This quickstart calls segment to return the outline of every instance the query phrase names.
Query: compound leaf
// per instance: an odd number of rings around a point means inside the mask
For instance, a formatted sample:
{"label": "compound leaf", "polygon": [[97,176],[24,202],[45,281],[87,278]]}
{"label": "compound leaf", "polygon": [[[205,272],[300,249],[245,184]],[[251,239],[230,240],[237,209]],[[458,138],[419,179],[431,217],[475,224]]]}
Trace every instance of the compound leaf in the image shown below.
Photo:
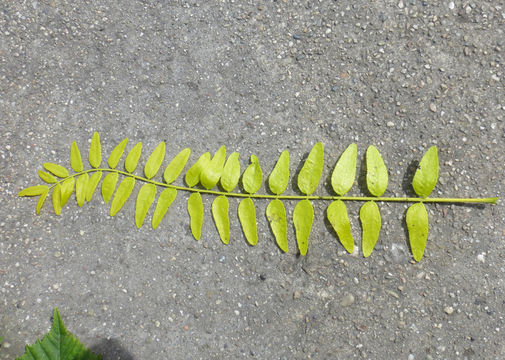
{"label": "compound leaf", "polygon": [[131,149],[127,156],[125,160],[125,168],[127,172],[131,173],[136,169],[138,162],[139,159],[141,155],[142,148],[142,144],[143,143],[139,142]]}
{"label": "compound leaf", "polygon": [[298,176],[298,186],[300,190],[303,194],[308,195],[312,194],[316,189],[321,177],[323,169],[324,161],[324,150],[322,142],[317,142],[314,146],[308,156]]}
{"label": "compound leaf", "polygon": [[170,188],[168,188],[163,190],[159,197],[152,219],[152,225],[153,229],[157,228],[167,211],[170,206],[175,199],[177,195],[177,190]]}
{"label": "compound leaf", "polygon": [[18,193],[18,196],[22,197],[27,196],[37,196],[42,194],[47,191],[48,191],[49,187],[45,185],[39,185],[35,186],[29,187],[23,190]]}
{"label": "compound leaf", "polygon": [[357,158],[357,145],[353,143],[347,147],[340,157],[333,171],[331,179],[331,184],[333,189],[338,195],[342,196],[349,191],[352,187],[355,179]]}
{"label": "compound leaf", "polygon": [[156,193],[156,185],[152,184],[144,184],[139,191],[137,196],[135,214],[135,221],[137,228],[141,228],[143,224],[144,220],[151,205],[154,200]]}
{"label": "compound leaf", "polygon": [[176,180],[184,168],[188,160],[191,153],[191,148],[185,148],[174,157],[165,170],[163,176],[166,183],[169,184]]}
{"label": "compound leaf", "polygon": [[300,253],[303,257],[306,253],[308,248],[308,242],[313,222],[314,214],[313,206],[309,200],[300,200],[295,207],[293,214],[293,221],[295,228],[297,242]]}
{"label": "compound leaf", "polygon": [[115,169],[122,155],[129,140],[130,139],[126,138],[120,142],[113,150],[110,155],[108,159],[108,164],[111,169]]}
{"label": "compound leaf", "polygon": [[191,231],[193,235],[196,240],[200,240],[201,236],[201,232],[203,223],[203,218],[204,212],[202,199],[200,193],[196,192],[191,194],[188,199],[188,212],[190,216],[190,223]]}
{"label": "compound leaf", "polygon": [[49,191],[49,189],[42,193],[37,203],[36,209],[36,213],[37,215],[39,214],[44,203],[48,195]]}
{"label": "compound leaf", "polygon": [[98,171],[94,173],[93,173],[90,178],[87,184],[86,191],[86,201],[91,201],[92,197],[97,186],[102,176],[102,171]]}
{"label": "compound leaf", "polygon": [[379,209],[377,205],[374,201],[369,201],[362,206],[360,210],[360,218],[362,226],[362,245],[364,257],[368,257],[372,252],[379,237],[379,233],[381,228],[381,218]]}
{"label": "compound leaf", "polygon": [[110,212],[110,216],[114,216],[118,213],[130,196],[135,184],[135,179],[131,177],[127,177],[122,180],[115,193],[111,205]]}
{"label": "compound leaf", "polygon": [[87,173],[83,173],[85,174],[80,175],[77,180],[76,183],[76,199],[79,207],[81,207],[84,203],[86,196],[86,188],[89,181],[89,176]]}
{"label": "compound leaf", "polygon": [[288,184],[289,180],[289,154],[288,150],[284,150],[279,157],[275,166],[271,173],[268,180],[270,189],[273,194],[278,195],[282,194],[285,190]]}
{"label": "compound leaf", "polygon": [[288,252],[287,229],[287,218],[285,209],[284,205],[282,201],[277,199],[273,199],[267,206],[266,212],[267,218],[269,222],[277,244],[283,252]]}
{"label": "compound leaf", "polygon": [[39,170],[38,173],[39,176],[44,182],[52,184],[57,182],[57,179],[52,175],[48,173],[41,170]]}
{"label": "compound leaf", "polygon": [[185,176],[185,181],[188,186],[191,187],[195,186],[200,180],[200,176],[203,169],[207,167],[210,162],[211,156],[209,152],[205,152],[207,153],[202,154],[195,164],[193,164],[187,172]]}
{"label": "compound leaf", "polygon": [[119,176],[117,172],[112,172],[108,174],[107,174],[104,179],[102,183],[102,196],[104,200],[105,204],[109,202],[113,194],[117,184],[118,176]]}
{"label": "compound leaf", "polygon": [[239,155],[237,152],[232,152],[234,153],[230,154],[224,166],[223,172],[220,181],[221,185],[226,192],[231,192],[237,185],[240,178],[240,174],[241,170],[240,168]]}
{"label": "compound leaf", "polygon": [[331,203],[327,210],[327,217],[332,226],[336,233],[341,243],[347,251],[348,253],[352,253],[354,250],[354,241],[353,237],[351,233],[351,227],[345,203],[341,200],[338,200]]}
{"label": "compound leaf", "polygon": [[238,210],[238,214],[240,222],[246,238],[249,244],[253,246],[257,244],[258,240],[257,229],[256,216],[255,207],[253,202],[251,198],[245,198],[239,203]]}
{"label": "compound leaf", "polygon": [[371,194],[378,197],[382,195],[385,191],[387,187],[388,183],[388,176],[387,169],[382,158],[382,157],[376,147],[372,145],[370,145],[367,150],[366,155],[366,159],[367,173],[366,177],[367,183],[367,187]]}
{"label": "compound leaf", "polygon": [[226,150],[225,146],[221,146],[210,161],[206,167],[202,169],[200,176],[200,183],[207,189],[212,189],[216,185],[220,178],[222,174],[224,165],[226,158]]}
{"label": "compound leaf", "polygon": [[102,157],[101,152],[101,150],[100,137],[98,132],[95,132],[92,137],[91,143],[89,151],[89,160],[90,164],[93,168],[97,168],[100,166]]}
{"label": "compound leaf", "polygon": [[70,156],[72,169],[76,172],[80,172],[83,171],[83,165],[80,152],[76,142],[74,141],[73,140],[71,147]]}
{"label": "compound leaf", "polygon": [[72,176],[71,178],[66,179],[61,185],[61,206],[63,207],[67,202],[74,190],[75,180]]}
{"label": "compound leaf", "polygon": [[224,244],[228,244],[230,237],[229,209],[229,205],[228,198],[222,195],[215,198],[212,204],[212,211],[213,217],[221,239]]}
{"label": "compound leaf", "polygon": [[165,155],[165,149],[166,147],[165,142],[161,142],[153,151],[149,157],[145,165],[144,169],[144,173],[147,179],[150,179],[154,177],[158,171],[164,159]]}
{"label": "compound leaf", "polygon": [[58,183],[54,188],[53,190],[52,197],[53,208],[56,215],[60,215],[62,206],[61,203],[61,185]]}
{"label": "compound leaf", "polygon": [[414,259],[418,262],[422,259],[427,241],[429,227],[428,222],[428,214],[425,205],[422,203],[416,203],[409,207],[406,214],[406,220],[409,236],[411,250],[413,254]]}
{"label": "compound leaf", "polygon": [[251,164],[247,168],[244,173],[242,178],[242,182],[244,189],[247,193],[252,194],[259,190],[263,177],[262,171],[258,159],[255,155],[251,155]]}
{"label": "compound leaf", "polygon": [[439,168],[438,151],[436,146],[431,146],[427,151],[423,157],[420,162],[417,170],[414,176],[412,184],[416,194],[424,198],[430,195],[434,188],[438,180]]}
{"label": "compound leaf", "polygon": [[68,170],[64,167],[63,166],[52,163],[47,162],[43,164],[43,167],[48,171],[54,175],[61,178],[64,178],[69,176]]}

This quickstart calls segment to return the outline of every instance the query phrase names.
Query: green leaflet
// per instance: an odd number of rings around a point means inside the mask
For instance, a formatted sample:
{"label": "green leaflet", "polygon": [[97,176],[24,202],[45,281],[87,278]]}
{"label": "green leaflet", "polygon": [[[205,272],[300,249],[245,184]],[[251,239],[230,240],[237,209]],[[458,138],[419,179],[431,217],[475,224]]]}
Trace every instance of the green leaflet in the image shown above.
{"label": "green leaflet", "polygon": [[314,214],[313,206],[309,200],[300,200],[295,207],[293,214],[293,221],[295,229],[297,244],[301,255],[303,256],[307,253],[309,236],[310,234],[313,222]]}
{"label": "green leaflet", "polygon": [[190,195],[188,199],[188,212],[190,216],[190,223],[191,231],[193,235],[196,240],[200,240],[201,236],[201,232],[203,223],[203,217],[204,213],[203,204],[201,196],[199,192],[195,192]]}
{"label": "green leaflet", "polygon": [[[169,188],[163,190],[159,197],[152,219],[152,225],[153,229],[157,228],[167,211],[170,206],[175,199],[177,195],[177,190]],[[202,210],[203,212],[203,207]]]}
{"label": "green leaflet", "polygon": [[58,183],[53,190],[52,197],[53,208],[56,215],[60,215],[61,213],[61,209],[62,205],[61,204],[61,185]]}
{"label": "green leaflet", "polygon": [[79,207],[81,207],[84,203],[86,195],[86,188],[89,180],[89,176],[87,173],[83,173],[85,174],[80,175],[77,180],[76,183],[76,199]]}
{"label": "green leaflet", "polygon": [[152,184],[144,184],[141,188],[138,194],[136,203],[135,216],[135,220],[137,228],[141,228],[143,224],[146,215],[151,205],[154,200],[156,193],[156,185]]}
{"label": "green leaflet", "polygon": [[428,222],[428,214],[425,205],[422,203],[416,203],[409,207],[406,214],[406,220],[409,236],[411,250],[413,254],[414,259],[418,262],[422,259],[427,241],[429,227]]}
{"label": "green leaflet", "polygon": [[352,187],[355,179],[357,158],[357,145],[353,143],[346,148],[339,159],[333,171],[331,179],[331,184],[333,189],[338,195],[342,196],[346,194]]}
{"label": "green leaflet", "polygon": [[267,218],[269,222],[277,244],[283,252],[288,252],[287,229],[287,218],[285,209],[284,205],[282,201],[277,199],[273,199],[267,206],[266,212]]}
{"label": "green leaflet", "polygon": [[39,170],[38,173],[39,176],[44,182],[52,184],[57,182],[57,179],[52,175],[48,173],[41,170]]}
{"label": "green leaflet", "polygon": [[126,138],[120,142],[113,150],[110,155],[108,159],[108,164],[111,169],[115,169],[122,155],[129,140],[130,139]]}
{"label": "green leaflet", "polygon": [[158,171],[164,159],[165,155],[165,149],[166,147],[165,142],[161,142],[153,151],[149,157],[145,165],[144,169],[144,173],[147,179],[150,179],[154,177]]}
{"label": "green leaflet", "polygon": [[65,205],[70,197],[74,190],[75,180],[72,176],[71,178],[66,179],[61,185],[61,207],[65,206]]}
{"label": "green leaflet", "polygon": [[324,149],[322,143],[318,141],[314,146],[308,156],[298,176],[298,186],[301,192],[306,195],[311,195],[316,189],[321,177],[323,169],[324,161]]}
{"label": "green leaflet", "polygon": [[226,157],[226,150],[225,146],[221,146],[206,167],[202,169],[200,176],[200,183],[207,189],[212,189],[216,185],[220,178],[222,174],[225,161]]}
{"label": "green leaflet", "polygon": [[284,150],[279,157],[275,166],[270,175],[268,180],[270,189],[273,194],[278,195],[282,194],[285,190],[288,184],[289,180],[289,154],[288,150]]}
{"label": "green leaflet", "polygon": [[229,212],[229,207],[228,198],[224,196],[219,196],[214,199],[212,205],[212,212],[215,223],[221,239],[224,244],[228,244],[230,239],[230,228],[228,210]]}
{"label": "green leaflet", "polygon": [[331,203],[327,210],[327,217],[333,228],[337,234],[340,241],[349,254],[354,251],[354,241],[353,237],[351,233],[351,227],[345,203],[340,200],[338,200]]}
{"label": "green leaflet", "polygon": [[262,171],[258,159],[255,155],[251,155],[251,163],[245,171],[242,178],[242,183],[245,191],[250,194],[253,194],[258,191],[261,186],[261,184],[263,177]]}
{"label": "green leaflet", "polygon": [[379,209],[377,205],[374,201],[369,201],[362,206],[360,210],[360,218],[362,226],[362,245],[364,257],[368,257],[372,252],[379,237],[379,233],[381,228],[381,218]]}
{"label": "green leaflet", "polygon": [[93,168],[97,168],[100,166],[101,162],[101,150],[100,137],[98,132],[95,132],[92,137],[91,143],[89,151],[89,160],[90,164]]}
{"label": "green leaflet", "polygon": [[42,193],[37,203],[36,209],[36,213],[37,215],[39,214],[42,207],[46,199],[49,192],[49,190],[47,190],[43,193]]}
{"label": "green leaflet", "polygon": [[94,173],[93,173],[90,178],[87,185],[86,190],[86,201],[91,201],[92,197],[97,186],[100,180],[102,175],[102,171],[98,171]]}
{"label": "green leaflet", "polygon": [[436,146],[431,146],[427,151],[420,162],[417,170],[414,176],[412,184],[415,192],[419,196],[425,198],[430,195],[434,188],[437,182],[438,178],[439,168],[438,151]]}
{"label": "green leaflet", "polygon": [[69,176],[68,170],[62,166],[52,163],[47,162],[43,164],[43,167],[48,171],[54,175],[61,178],[65,178]]}
{"label": "green leaflet", "polygon": [[241,171],[240,166],[239,159],[238,161],[239,155],[237,152],[233,152],[228,158],[224,166],[223,172],[220,181],[221,185],[226,192],[231,192],[237,185],[240,178]]}
{"label": "green leaflet", "polygon": [[195,186],[200,180],[200,176],[203,169],[207,167],[210,162],[211,155],[208,151],[202,155],[200,157],[194,165],[190,167],[185,176],[185,181],[188,186],[191,187]]}
{"label": "green leaflet", "polygon": [[131,149],[127,156],[125,160],[125,168],[127,172],[131,173],[136,169],[138,162],[139,159],[141,155],[142,148],[142,144],[143,143],[139,142]]}
{"label": "green leaflet", "polygon": [[367,187],[371,194],[378,197],[382,195],[385,191],[387,187],[388,183],[388,176],[387,169],[382,158],[382,157],[376,147],[372,145],[370,145],[367,150],[366,155],[366,159],[367,173],[366,177],[367,181]]}
{"label": "green leaflet", "polygon": [[113,194],[116,187],[117,182],[119,174],[115,172],[113,172],[106,175],[102,183],[102,196],[104,200],[105,204],[109,202]]}
{"label": "green leaflet", "polygon": [[253,246],[257,245],[258,239],[257,231],[256,216],[255,207],[253,202],[251,198],[245,198],[239,203],[238,210],[238,214],[240,222],[246,238],[249,244]]}
{"label": "green leaflet", "polygon": [[131,194],[135,184],[135,178],[127,177],[123,179],[115,193],[111,205],[110,216],[114,216],[118,213],[125,203]]}
{"label": "green leaflet", "polygon": [[174,157],[165,170],[163,176],[166,183],[170,184],[176,180],[184,168],[188,160],[191,153],[190,148],[185,148]]}
{"label": "green leaflet", "polygon": [[74,141],[72,142],[70,154],[71,164],[72,169],[76,172],[79,172],[83,171],[83,165],[80,152],[76,142]]}
{"label": "green leaflet", "polygon": [[22,197],[27,196],[37,196],[42,194],[47,191],[48,191],[49,187],[45,185],[39,185],[35,186],[29,187],[23,190],[18,193],[18,196]]}

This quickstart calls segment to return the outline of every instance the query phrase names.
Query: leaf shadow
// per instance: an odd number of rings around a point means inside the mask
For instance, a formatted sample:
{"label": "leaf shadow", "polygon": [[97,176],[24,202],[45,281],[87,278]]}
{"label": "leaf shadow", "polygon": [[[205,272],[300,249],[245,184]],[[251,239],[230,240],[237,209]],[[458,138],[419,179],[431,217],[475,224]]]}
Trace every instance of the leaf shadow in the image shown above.
{"label": "leaf shadow", "polygon": [[362,160],[357,170],[357,180],[359,189],[361,190],[364,195],[369,197],[373,196],[369,191],[367,186],[366,173],[367,175],[366,158],[366,152],[362,154]]}
{"label": "leaf shadow", "polygon": [[309,152],[305,152],[302,157],[301,161],[299,162],[297,167],[292,177],[291,178],[291,187],[294,192],[298,195],[304,196],[305,194],[302,193],[298,187],[298,181],[297,181],[299,174],[309,155]]}
{"label": "leaf shadow", "polygon": [[96,354],[100,354],[103,360],[119,360],[117,359],[126,360],[135,360],[132,354],[131,354],[122,346],[121,346],[120,342],[116,339],[110,338],[112,339],[103,339],[98,343],[90,347],[89,350]]}
{"label": "leaf shadow", "polygon": [[412,160],[409,164],[403,178],[402,183],[402,189],[405,194],[409,197],[417,197],[417,195],[414,191],[412,185],[413,179],[418,167],[419,163],[420,162],[416,160]]}

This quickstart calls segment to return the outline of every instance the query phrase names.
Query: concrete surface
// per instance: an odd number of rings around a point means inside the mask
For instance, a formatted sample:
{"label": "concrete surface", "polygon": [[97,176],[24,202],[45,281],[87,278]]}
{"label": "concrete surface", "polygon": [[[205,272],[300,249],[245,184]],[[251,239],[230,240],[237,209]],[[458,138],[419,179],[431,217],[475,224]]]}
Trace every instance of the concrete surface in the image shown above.
{"label": "concrete surface", "polygon": [[[307,257],[296,256],[293,228],[289,227],[290,252],[284,255],[275,244],[264,214],[266,202],[257,201],[259,244],[248,247],[236,216],[237,201],[231,201],[231,243],[223,246],[210,216],[211,196],[204,196],[206,215],[201,242],[192,239],[186,207],[187,195],[181,192],[158,230],[135,228],[133,197],[115,218],[108,217],[109,208],[98,195],[80,209],[73,198],[57,218],[48,202],[39,216],[34,215],[36,200],[16,197],[21,188],[40,183],[37,172],[46,161],[69,165],[69,148],[74,139],[85,153],[93,131],[101,132],[104,158],[123,137],[144,143],[143,163],[159,141],[168,141],[166,162],[184,147],[192,147],[192,162],[204,151],[214,152],[221,145],[240,153],[243,166],[254,152],[268,175],[281,151],[289,148],[293,175],[314,143],[322,140],[326,152],[325,182],[341,152],[352,142],[358,143],[360,168],[366,147],[372,143],[380,149],[390,172],[389,196],[408,196],[412,167],[432,143],[440,148],[441,170],[435,196],[504,196],[505,62],[505,5],[503,1],[420,0],[294,1],[122,1],[0,1],[0,195],[0,334],[5,337],[0,359],[13,359],[50,328],[51,309],[58,307],[68,328],[105,359],[505,359],[505,214],[502,203],[492,206],[429,205],[431,231],[425,257],[420,264],[412,264],[404,224],[405,204],[382,204],[383,230],[376,250],[369,259],[346,254],[323,219],[327,203],[315,202],[316,215]],[[360,246],[359,202],[348,205],[355,239]],[[362,185],[353,187],[351,195],[362,195]],[[328,194],[328,188],[320,183],[318,194]]]}

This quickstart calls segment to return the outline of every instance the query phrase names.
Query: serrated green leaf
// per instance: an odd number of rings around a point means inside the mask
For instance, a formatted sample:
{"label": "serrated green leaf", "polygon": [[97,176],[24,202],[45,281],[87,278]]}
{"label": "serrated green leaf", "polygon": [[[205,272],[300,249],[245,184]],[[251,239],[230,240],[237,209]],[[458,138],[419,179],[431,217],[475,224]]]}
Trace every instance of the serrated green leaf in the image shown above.
{"label": "serrated green leaf", "polygon": [[177,195],[177,190],[170,188],[168,188],[163,190],[159,197],[152,219],[152,225],[153,229],[157,228],[167,211],[170,206],[175,199]]}
{"label": "serrated green leaf", "polygon": [[56,215],[60,215],[62,206],[61,203],[61,185],[58,183],[53,189],[52,198],[53,208]]}
{"label": "serrated green leaf", "polygon": [[86,190],[89,180],[89,176],[87,173],[83,173],[85,174],[80,175],[77,180],[76,183],[76,199],[79,207],[81,207],[84,203],[86,196]]}
{"label": "serrated green leaf", "polygon": [[422,203],[416,203],[409,207],[406,214],[406,220],[409,236],[411,250],[413,254],[414,259],[418,262],[422,259],[424,252],[426,246],[429,228],[428,219],[428,214],[425,205]]}
{"label": "serrated green leaf", "polygon": [[126,138],[120,142],[113,150],[110,155],[108,159],[108,164],[111,169],[115,169],[124,151],[129,140],[130,139]]}
{"label": "serrated green leaf", "polygon": [[224,244],[228,244],[230,239],[230,235],[229,210],[229,205],[228,198],[224,196],[219,196],[214,199],[212,206],[212,212],[215,223],[219,234],[221,239]]}
{"label": "serrated green leaf", "polygon": [[324,163],[324,150],[322,142],[317,142],[314,146],[308,156],[298,176],[298,187],[303,194],[308,195],[312,194],[316,189],[320,180],[322,174]]}
{"label": "serrated green leaf", "polygon": [[258,158],[254,155],[251,155],[251,164],[247,168],[244,173],[242,178],[242,182],[244,189],[247,193],[252,194],[258,191],[261,186],[262,178],[263,180],[263,175],[261,167],[260,167]]}
{"label": "serrated green leaf", "polygon": [[[164,179],[167,184],[171,184],[173,182],[177,179],[184,168],[188,160],[191,153],[191,148],[185,148],[174,157],[165,170],[163,175]],[[209,156],[210,159],[210,153]]]}
{"label": "serrated green leaf", "polygon": [[94,173],[93,173],[90,178],[87,185],[86,190],[86,196],[85,200],[88,202],[91,201],[92,197],[99,182],[102,176],[102,171],[98,171]]}
{"label": "serrated green leaf", "polygon": [[247,240],[250,245],[255,246],[258,241],[257,228],[255,207],[253,202],[251,198],[245,198],[239,203],[238,210],[238,214],[241,225],[245,236]]}
{"label": "serrated green leaf", "polygon": [[89,151],[89,160],[90,164],[93,168],[97,168],[100,166],[102,158],[101,150],[100,137],[98,132],[95,132],[92,137],[92,138]]}
{"label": "serrated green leaf", "polygon": [[351,233],[351,227],[345,203],[340,200],[338,200],[331,203],[327,210],[327,217],[330,223],[337,234],[339,240],[346,250],[351,254],[354,250],[354,241],[353,237]]}
{"label": "serrated green leaf", "polygon": [[139,142],[131,149],[127,156],[125,160],[125,168],[127,172],[131,173],[136,169],[139,159],[141,155],[142,148],[142,144],[143,143]]}
{"label": "serrated green leaf", "polygon": [[165,155],[165,149],[166,147],[165,142],[161,142],[153,151],[149,157],[145,165],[144,172],[147,179],[150,179],[154,177],[158,171],[164,159]]}
{"label": "serrated green leaf", "polygon": [[57,181],[57,179],[52,175],[48,173],[41,170],[39,170],[38,173],[39,177],[45,182],[50,184],[58,182]]}
{"label": "serrated green leaf", "polygon": [[205,152],[207,153],[202,154],[195,164],[193,164],[187,172],[185,176],[185,181],[188,186],[191,187],[195,186],[200,180],[200,176],[203,169],[207,167],[210,162],[211,156],[209,152]]}
{"label": "serrated green leaf", "polygon": [[102,183],[102,188],[101,190],[104,201],[107,204],[110,200],[113,194],[117,184],[118,176],[119,176],[117,172],[112,172],[108,174],[107,174],[104,179]]}
{"label": "serrated green leaf", "polygon": [[364,257],[368,257],[372,252],[379,237],[381,226],[381,218],[379,209],[376,203],[372,201],[368,201],[362,206],[360,210],[360,219],[362,226],[362,245]]}
{"label": "serrated green leaf", "polygon": [[378,197],[382,195],[386,190],[388,183],[388,176],[387,169],[381,155],[375,146],[370,145],[367,150],[366,155],[366,159],[367,173],[366,177],[367,181],[367,188],[371,194]]}
{"label": "serrated green leaf", "polygon": [[48,191],[49,187],[45,185],[38,185],[36,186],[29,187],[25,189],[24,189],[18,193],[19,198],[20,197],[31,196],[37,196],[42,194],[47,191]]}
{"label": "serrated green leaf", "polygon": [[431,146],[427,151],[420,162],[417,170],[414,176],[412,184],[416,194],[424,198],[430,195],[434,188],[438,180],[439,168],[438,151],[436,146]]}
{"label": "serrated green leaf", "polygon": [[282,194],[285,190],[288,184],[289,180],[289,154],[288,150],[284,150],[279,157],[276,164],[270,175],[268,180],[270,191],[276,195]]}
{"label": "serrated green leaf", "polygon": [[47,190],[43,193],[42,193],[37,203],[36,209],[36,213],[37,215],[39,214],[44,203],[48,195],[49,191],[50,190]]}
{"label": "serrated green leaf", "polygon": [[80,151],[75,141],[72,142],[70,154],[71,164],[72,169],[76,172],[80,172],[83,171],[83,165],[81,156]]}
{"label": "serrated green leaf", "polygon": [[202,169],[200,176],[200,183],[207,189],[212,189],[216,185],[220,178],[222,174],[226,157],[226,150],[225,146],[221,146],[206,167]]}
{"label": "serrated green leaf", "polygon": [[332,174],[331,180],[331,184],[333,189],[338,195],[342,196],[349,191],[352,187],[355,179],[357,158],[357,145],[353,143],[347,147],[340,157],[336,165]]}
{"label": "serrated green leaf", "polygon": [[154,200],[156,193],[156,185],[152,184],[144,184],[138,193],[136,204],[135,215],[135,220],[137,228],[141,228],[148,211]]}
{"label": "serrated green leaf", "polygon": [[241,172],[239,159],[239,155],[237,152],[233,152],[228,158],[224,166],[223,172],[220,181],[221,185],[226,192],[231,192],[237,185],[240,178],[240,172]]}
{"label": "serrated green leaf", "polygon": [[287,227],[287,218],[285,209],[284,205],[282,201],[277,199],[273,199],[267,206],[266,212],[267,218],[269,222],[277,244],[283,252],[288,252]]}
{"label": "serrated green leaf", "polygon": [[43,164],[43,167],[48,171],[54,175],[61,178],[64,178],[69,176],[68,170],[64,167],[56,164],[47,162]]}
{"label": "serrated green leaf", "polygon": [[62,182],[61,187],[61,207],[65,206],[65,205],[74,191],[75,179],[71,177]]}
{"label": "serrated green leaf", "polygon": [[135,179],[131,177],[127,177],[122,180],[115,193],[111,205],[110,216],[114,216],[118,213],[130,196],[135,184]]}
{"label": "serrated green leaf", "polygon": [[296,236],[298,248],[302,256],[306,255],[308,248],[308,242],[313,222],[314,214],[313,206],[309,200],[302,200],[297,203],[293,212],[293,221],[295,229]]}
{"label": "serrated green leaf", "polygon": [[203,218],[204,212],[202,199],[200,193],[196,192],[191,194],[188,199],[188,212],[190,216],[190,224],[191,230],[193,235],[196,240],[200,240],[201,236],[201,232],[203,223]]}

